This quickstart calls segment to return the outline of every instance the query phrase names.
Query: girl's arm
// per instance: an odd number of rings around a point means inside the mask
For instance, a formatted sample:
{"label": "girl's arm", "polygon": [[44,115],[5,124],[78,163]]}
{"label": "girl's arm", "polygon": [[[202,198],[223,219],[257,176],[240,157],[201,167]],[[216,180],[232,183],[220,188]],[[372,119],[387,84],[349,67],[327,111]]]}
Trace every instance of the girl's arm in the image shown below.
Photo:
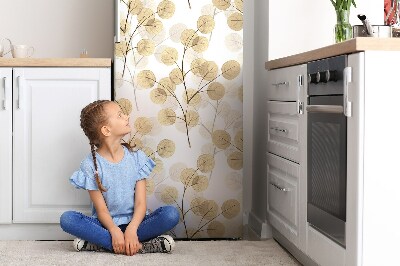
{"label": "girl's arm", "polygon": [[115,225],[110,214],[104,199],[100,191],[96,190],[89,190],[89,194],[92,201],[96,210],[98,218],[101,223],[110,233],[112,237],[112,243],[113,249],[115,253],[125,253],[125,248],[124,235],[118,226]]}
{"label": "girl's arm", "polygon": [[125,231],[125,246],[127,255],[134,255],[139,250],[141,246],[138,239],[137,234],[137,230],[140,224],[145,216],[146,210],[146,183],[145,178],[141,180],[136,182],[135,190],[134,209],[134,214],[132,219]]}

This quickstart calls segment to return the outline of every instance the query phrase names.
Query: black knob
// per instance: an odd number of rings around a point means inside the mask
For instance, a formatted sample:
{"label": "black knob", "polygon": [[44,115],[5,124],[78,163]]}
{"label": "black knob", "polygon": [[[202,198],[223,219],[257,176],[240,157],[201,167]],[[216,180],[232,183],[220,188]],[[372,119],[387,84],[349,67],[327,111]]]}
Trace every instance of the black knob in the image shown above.
{"label": "black knob", "polygon": [[329,72],[329,81],[334,81],[335,83],[338,79],[338,74],[336,70],[331,70],[333,71],[326,71]]}
{"label": "black knob", "polygon": [[315,84],[319,83],[320,79],[320,74],[318,71],[317,73],[313,73],[309,75],[309,77],[310,83],[314,83]]}
{"label": "black knob", "polygon": [[329,81],[330,77],[330,72],[328,71],[323,71],[325,72],[320,72],[320,80],[318,81],[325,83],[327,83]]}

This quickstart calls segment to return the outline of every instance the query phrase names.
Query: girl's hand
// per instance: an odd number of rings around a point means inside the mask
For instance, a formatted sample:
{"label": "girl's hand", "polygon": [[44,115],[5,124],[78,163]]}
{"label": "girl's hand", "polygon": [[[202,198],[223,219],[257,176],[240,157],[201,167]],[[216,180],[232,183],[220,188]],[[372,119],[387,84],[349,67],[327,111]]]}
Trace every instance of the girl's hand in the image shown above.
{"label": "girl's hand", "polygon": [[141,243],[139,242],[136,229],[128,226],[125,231],[125,249],[126,255],[131,256],[137,253],[141,247]]}
{"label": "girl's hand", "polygon": [[115,227],[110,231],[112,238],[112,244],[114,252],[114,253],[119,254],[124,254],[125,252],[125,246],[124,235],[120,228],[119,227]]}

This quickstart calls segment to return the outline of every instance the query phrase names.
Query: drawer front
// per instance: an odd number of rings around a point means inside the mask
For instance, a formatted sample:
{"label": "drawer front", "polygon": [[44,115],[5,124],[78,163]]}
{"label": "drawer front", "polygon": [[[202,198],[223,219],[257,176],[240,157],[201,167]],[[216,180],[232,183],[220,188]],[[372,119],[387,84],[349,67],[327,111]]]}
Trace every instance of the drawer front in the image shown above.
{"label": "drawer front", "polygon": [[267,104],[267,148],[268,152],[275,154],[298,163],[300,159],[299,142],[299,117],[297,113],[297,102],[280,102],[268,101]]}
{"label": "drawer front", "polygon": [[284,236],[297,245],[298,243],[298,204],[299,200],[298,183],[300,172],[299,165],[269,153],[268,152],[267,159],[268,168],[267,173],[268,199],[267,209],[269,221],[274,228],[281,232]]}
{"label": "drawer front", "polygon": [[[267,91],[266,95],[268,100],[289,101],[297,101],[299,97],[300,84],[301,84],[303,84],[306,76],[306,65],[298,65],[300,66],[295,66],[278,69],[267,71],[268,83]],[[299,76],[303,77],[301,83],[299,80]]]}

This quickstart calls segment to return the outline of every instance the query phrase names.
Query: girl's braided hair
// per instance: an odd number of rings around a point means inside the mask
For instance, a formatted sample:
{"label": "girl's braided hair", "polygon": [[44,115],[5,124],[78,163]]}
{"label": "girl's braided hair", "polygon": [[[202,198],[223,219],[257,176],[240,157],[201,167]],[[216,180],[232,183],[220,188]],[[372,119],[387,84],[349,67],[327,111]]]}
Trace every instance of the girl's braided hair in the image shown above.
{"label": "girl's braided hair", "polygon": [[[95,179],[97,184],[100,191],[103,192],[107,191],[105,187],[103,186],[99,177],[97,164],[96,157],[96,148],[99,148],[101,145],[101,138],[100,131],[101,133],[101,128],[106,122],[108,118],[103,107],[107,104],[113,102],[109,100],[98,100],[89,104],[82,109],[80,117],[80,125],[88,139],[91,147],[91,152],[95,169]],[[132,149],[128,143],[121,143],[130,150]]]}

